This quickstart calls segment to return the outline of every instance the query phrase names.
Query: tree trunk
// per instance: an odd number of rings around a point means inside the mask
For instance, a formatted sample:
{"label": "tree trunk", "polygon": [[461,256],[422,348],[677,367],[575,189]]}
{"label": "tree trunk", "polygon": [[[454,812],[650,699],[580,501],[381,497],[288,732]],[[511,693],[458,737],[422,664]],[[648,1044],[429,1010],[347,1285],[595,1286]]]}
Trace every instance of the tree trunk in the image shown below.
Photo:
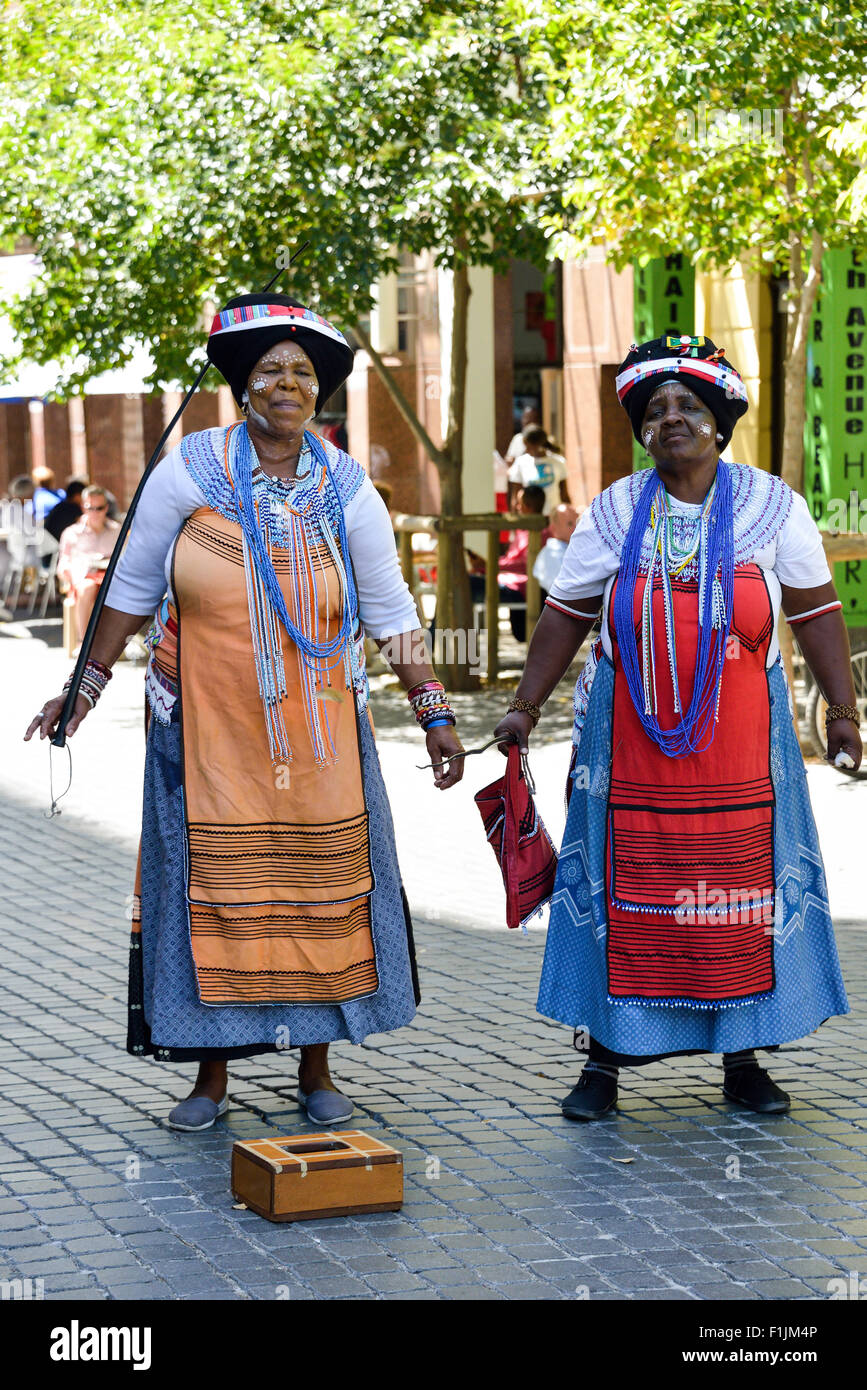
{"label": "tree trunk", "polygon": [[[797,492],[803,492],[804,435],[806,412],[805,399],[807,352],[811,319],[821,281],[821,270],[825,243],[815,232],[812,238],[811,254],[806,276],[800,275],[794,293],[792,287],[793,276],[790,268],[790,287],[787,306],[786,356],[784,386],[784,418],[781,477]],[[790,239],[790,251],[800,259],[804,250],[795,236]]]}
{"label": "tree trunk", "polygon": [[[787,298],[786,352],[784,386],[784,418],[781,475],[796,492],[803,492],[804,436],[806,414],[805,396],[807,352],[812,315],[821,283],[825,243],[814,227],[811,233],[809,262],[805,270],[804,261],[805,247],[800,235],[794,228],[789,235],[789,288]],[[814,178],[808,149],[804,149],[800,160],[805,186],[812,192]],[[794,201],[796,190],[794,170],[790,170],[787,180],[789,198]]]}
{"label": "tree trunk", "polygon": [[[824,242],[814,229],[811,237],[810,258],[805,275],[803,262],[804,248],[800,237],[793,231],[789,242],[789,291],[787,299],[787,321],[784,390],[784,419],[781,475],[784,481],[796,491],[803,494],[804,452],[804,436],[806,417],[806,381],[807,353],[812,315],[821,282]],[[788,624],[781,618],[779,629],[780,648],[792,694],[795,732],[800,741],[800,723],[794,684],[793,637]],[[801,743],[804,750],[809,752],[809,744]]]}
{"label": "tree trunk", "polygon": [[[440,663],[449,688],[459,692],[478,689],[479,677],[470,668],[470,637],[474,630],[469,577],[465,561],[463,532],[450,532],[440,536],[439,545],[440,563],[438,567],[436,627],[438,634],[451,634],[441,638]],[[455,266],[453,285],[453,319],[452,323],[447,435],[443,450],[444,457],[438,465],[441,495],[441,512],[444,517],[459,516],[463,511],[462,479],[467,367],[467,332],[470,291],[468,267],[465,262]]]}

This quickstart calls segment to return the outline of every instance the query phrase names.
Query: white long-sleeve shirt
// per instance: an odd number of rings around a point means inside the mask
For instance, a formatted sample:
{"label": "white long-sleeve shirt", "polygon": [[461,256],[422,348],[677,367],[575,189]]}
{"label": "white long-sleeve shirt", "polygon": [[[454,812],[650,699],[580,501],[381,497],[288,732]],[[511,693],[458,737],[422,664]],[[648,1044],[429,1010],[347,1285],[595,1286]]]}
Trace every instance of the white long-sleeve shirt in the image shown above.
{"label": "white long-sleeve shirt", "polygon": [[[175,543],[182,524],[196,509],[209,506],[206,497],[186,468],[179,448],[174,449],[161,460],[148,480],[136,510],[126,548],[115,571],[106,600],[110,607],[137,615],[155,612],[166,592],[171,593],[170,576]],[[349,549],[355,572],[360,617],[367,635],[379,640],[418,628],[420,622],[412,596],[401,574],[388,509],[367,476],[356,494],[343,510]]]}

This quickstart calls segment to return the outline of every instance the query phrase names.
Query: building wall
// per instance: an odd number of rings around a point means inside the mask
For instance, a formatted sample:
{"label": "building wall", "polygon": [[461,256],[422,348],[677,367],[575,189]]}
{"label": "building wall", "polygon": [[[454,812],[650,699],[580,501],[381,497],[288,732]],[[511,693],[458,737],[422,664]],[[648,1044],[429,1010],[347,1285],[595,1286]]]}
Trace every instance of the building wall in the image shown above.
{"label": "building wall", "polygon": [[122,508],[127,505],[141,476],[144,450],[142,413],[139,395],[115,394],[85,396],[84,404],[89,480],[111,491]]}
{"label": "building wall", "polygon": [[31,466],[29,405],[27,401],[1,401],[0,406],[0,491],[5,493],[12,478],[30,472]]}
{"label": "building wall", "polygon": [[750,408],[737,427],[726,455],[737,461],[770,470],[772,455],[771,421],[772,409],[770,382],[772,367],[772,295],[767,280],[738,263],[728,269],[696,273],[696,332],[710,337],[739,371],[747,387]]}
{"label": "building wall", "polygon": [[57,484],[62,487],[65,481],[72,473],[72,445],[70,427],[69,409],[66,402],[46,402],[43,407],[42,415],[45,463],[54,473]]}
{"label": "building wall", "polygon": [[[359,350],[347,386],[347,429],[350,451],[375,481],[387,482],[392,488],[392,509],[413,514],[435,514],[439,509],[439,486],[436,467],[393,402],[379,374],[366,353]],[[398,276],[385,276],[377,287],[377,300],[370,319],[371,344],[382,357],[389,372],[435,444],[442,443],[440,407],[442,383],[438,310],[438,276],[430,257],[418,257],[408,269],[416,279],[408,350],[398,351]]]}
{"label": "building wall", "polygon": [[[603,248],[595,248],[583,261],[565,261],[563,268],[563,445],[569,471],[569,489],[573,502],[585,507],[609,480],[632,472],[631,433],[626,441],[622,428],[610,430],[609,391],[603,377],[603,366],[618,366],[628,350],[633,334],[633,280],[631,268],[619,273],[605,263]],[[603,388],[607,393],[603,409]]]}
{"label": "building wall", "polygon": [[[495,510],[493,455],[496,443],[495,330],[495,298],[493,273],[488,267],[471,267],[469,273],[470,295],[468,315],[468,362],[466,391],[463,480],[463,504],[466,513],[488,513]],[[478,534],[472,547],[484,553],[484,537]]]}

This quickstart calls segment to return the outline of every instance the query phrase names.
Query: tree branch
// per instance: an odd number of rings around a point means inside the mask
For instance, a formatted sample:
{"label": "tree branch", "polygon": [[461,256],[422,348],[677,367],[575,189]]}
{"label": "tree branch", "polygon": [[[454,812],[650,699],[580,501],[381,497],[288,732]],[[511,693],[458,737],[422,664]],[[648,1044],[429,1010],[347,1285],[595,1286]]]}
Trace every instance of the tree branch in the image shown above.
{"label": "tree branch", "polygon": [[356,324],[354,331],[368,355],[394,404],[416,439],[440,471],[448,465],[448,454],[435,444],[394,379],[389,369],[381,356],[373,346],[368,335],[360,324]]}

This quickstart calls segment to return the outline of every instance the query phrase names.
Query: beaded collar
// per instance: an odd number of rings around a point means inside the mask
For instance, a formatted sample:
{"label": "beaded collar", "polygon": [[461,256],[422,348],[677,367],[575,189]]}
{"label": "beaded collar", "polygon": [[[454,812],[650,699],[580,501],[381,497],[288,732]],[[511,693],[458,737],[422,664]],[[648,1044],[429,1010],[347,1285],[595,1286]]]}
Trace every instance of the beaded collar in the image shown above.
{"label": "beaded collar", "polygon": [[[323,478],[324,470],[314,457],[306,431],[299,462],[300,474],[289,489],[281,481],[269,477],[256,462],[252,475],[254,488],[275,497],[291,495],[293,508],[302,506],[302,493],[311,488],[324,489],[326,508],[336,521],[336,501],[345,508],[361,487],[365,476],[360,464],[328,441],[317,437],[318,443],[327,456],[330,476],[339,498],[329,498],[331,489]],[[234,489],[225,469],[225,446],[228,429],[219,427],[186,435],[180,445],[181,455],[188,472],[205,496],[208,506],[230,520],[238,521]],[[306,462],[308,472],[303,471]]]}
{"label": "beaded collar", "polygon": [[[746,564],[778,535],[789,514],[793,496],[792,490],[779,478],[748,465],[731,464],[735,564]],[[590,506],[590,514],[597,531],[608,547],[617,554],[621,554],[638,498],[650,479],[658,478],[656,470],[651,468],[617,480],[594,499]],[[672,511],[671,518],[673,540],[678,547],[688,547],[697,523],[698,511],[694,514]],[[642,541],[641,566],[643,572],[650,564],[653,537],[649,529]],[[684,570],[683,578],[696,577]]]}

